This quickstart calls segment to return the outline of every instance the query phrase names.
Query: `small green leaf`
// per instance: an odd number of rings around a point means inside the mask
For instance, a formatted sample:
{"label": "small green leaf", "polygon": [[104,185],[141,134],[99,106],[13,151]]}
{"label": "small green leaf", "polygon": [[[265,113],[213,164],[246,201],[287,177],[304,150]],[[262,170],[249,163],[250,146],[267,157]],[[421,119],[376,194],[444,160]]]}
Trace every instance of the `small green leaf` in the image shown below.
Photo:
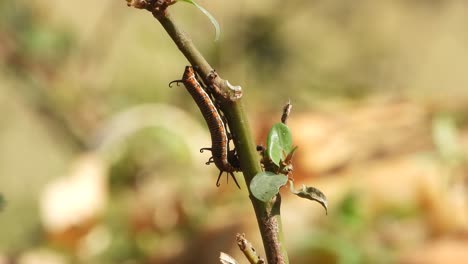
{"label": "small green leaf", "polygon": [[206,15],[215,28],[215,41],[218,41],[220,36],[220,28],[219,24],[213,15],[212,15],[204,8],[192,0],[177,0],[180,1],[192,4],[197,7],[200,11]]}
{"label": "small green leaf", "polygon": [[327,215],[328,213],[328,202],[326,196],[318,189],[314,187],[310,187],[308,186],[302,185],[302,189],[301,189],[297,191],[294,189],[294,186],[292,181],[290,181],[290,189],[292,193],[302,198],[304,198],[315,201],[321,204],[324,208],[326,212]]}
{"label": "small green leaf", "polygon": [[287,183],[288,177],[282,174],[276,174],[269,172],[261,172],[256,175],[252,180],[250,184],[250,189],[253,195],[258,199],[264,202],[267,202],[275,196],[279,191],[280,187]]}
{"label": "small green leaf", "polygon": [[270,129],[267,140],[267,147],[266,151],[267,157],[269,157],[275,164],[279,166],[281,160],[285,160],[286,156],[290,153],[292,145],[292,136],[290,130],[287,126],[282,123],[277,123]]}

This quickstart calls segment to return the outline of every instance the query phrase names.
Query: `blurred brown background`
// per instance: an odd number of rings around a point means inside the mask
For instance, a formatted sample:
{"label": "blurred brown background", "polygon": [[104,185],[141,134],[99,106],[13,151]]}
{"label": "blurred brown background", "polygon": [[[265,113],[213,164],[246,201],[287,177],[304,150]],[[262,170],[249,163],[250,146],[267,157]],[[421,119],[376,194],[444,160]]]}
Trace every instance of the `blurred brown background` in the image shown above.
{"label": "blurred brown background", "polygon": [[[456,0],[336,1],[305,0],[199,1],[221,24],[221,40],[214,42],[214,31],[207,18],[192,6],[182,3],[171,6],[171,12],[222,76],[244,89],[244,100],[258,143],[264,142],[269,127],[279,120],[282,106],[290,99],[294,107],[289,122],[299,149],[295,158],[294,182],[319,187],[329,198],[330,213],[326,217],[319,205],[292,196],[285,189],[282,209],[285,238],[292,263],[468,263],[467,157],[468,145],[468,3]],[[259,251],[263,251],[245,184],[239,192],[231,182],[215,188],[217,172],[214,166],[204,166],[209,154],[200,154],[198,149],[209,145],[209,134],[198,110],[182,87],[168,88],[167,83],[180,77],[187,62],[159,25],[148,12],[127,7],[125,1],[12,1],[0,0],[0,191],[7,203],[0,213],[0,263],[36,264],[87,263],[216,263],[221,250],[246,263],[235,245],[235,232],[244,232]]]}

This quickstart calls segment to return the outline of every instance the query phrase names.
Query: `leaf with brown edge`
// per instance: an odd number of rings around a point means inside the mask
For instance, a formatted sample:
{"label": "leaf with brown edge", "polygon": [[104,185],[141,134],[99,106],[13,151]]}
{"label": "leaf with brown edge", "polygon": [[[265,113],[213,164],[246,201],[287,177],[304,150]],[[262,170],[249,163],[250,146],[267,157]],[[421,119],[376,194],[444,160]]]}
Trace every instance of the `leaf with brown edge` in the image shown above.
{"label": "leaf with brown edge", "polygon": [[303,198],[315,201],[321,204],[324,209],[325,209],[326,213],[327,215],[328,213],[328,202],[326,196],[318,189],[314,187],[310,187],[305,185],[302,185],[302,189],[296,191],[295,189],[292,181],[290,181],[290,189],[292,193],[302,198]]}

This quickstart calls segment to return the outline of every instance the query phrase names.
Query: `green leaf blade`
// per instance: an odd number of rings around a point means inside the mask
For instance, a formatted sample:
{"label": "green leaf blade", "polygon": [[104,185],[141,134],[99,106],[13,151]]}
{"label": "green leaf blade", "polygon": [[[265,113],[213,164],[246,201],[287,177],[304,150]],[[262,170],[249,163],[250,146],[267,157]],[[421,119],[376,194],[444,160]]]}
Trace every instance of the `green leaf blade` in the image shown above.
{"label": "green leaf blade", "polygon": [[280,187],[285,185],[288,181],[288,177],[282,174],[276,174],[269,172],[261,172],[256,175],[252,180],[250,184],[250,189],[253,195],[259,200],[266,202],[270,201],[279,191]]}
{"label": "green leaf blade", "polygon": [[281,160],[285,159],[286,155],[290,153],[292,146],[292,136],[290,130],[287,126],[282,123],[278,123],[273,125],[269,132],[267,140],[267,145],[266,154],[275,164],[279,166]]}
{"label": "green leaf blade", "polygon": [[180,1],[185,2],[191,4],[195,6],[204,14],[205,14],[213,25],[215,29],[215,41],[218,41],[220,37],[220,34],[221,30],[218,22],[217,21],[211,13],[210,13],[204,8],[194,1],[192,0],[177,0]]}

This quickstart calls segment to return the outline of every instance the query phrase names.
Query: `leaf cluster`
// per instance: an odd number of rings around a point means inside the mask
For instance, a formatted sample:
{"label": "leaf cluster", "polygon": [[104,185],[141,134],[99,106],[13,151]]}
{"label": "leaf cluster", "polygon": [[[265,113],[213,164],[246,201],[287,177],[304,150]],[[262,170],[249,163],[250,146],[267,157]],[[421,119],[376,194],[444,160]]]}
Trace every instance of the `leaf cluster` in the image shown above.
{"label": "leaf cluster", "polygon": [[328,207],[327,197],[318,189],[314,187],[310,187],[303,185],[301,189],[295,191],[292,176],[293,169],[292,160],[293,156],[298,146],[293,147],[292,142],[292,134],[289,128],[285,123],[285,118],[282,117],[282,122],[274,124],[268,133],[266,149],[261,150],[264,171],[257,174],[252,180],[250,184],[250,189],[254,197],[264,202],[268,202],[279,193],[280,189],[289,181],[290,185],[290,191],[297,196],[303,198],[318,202],[324,207],[327,213]]}

